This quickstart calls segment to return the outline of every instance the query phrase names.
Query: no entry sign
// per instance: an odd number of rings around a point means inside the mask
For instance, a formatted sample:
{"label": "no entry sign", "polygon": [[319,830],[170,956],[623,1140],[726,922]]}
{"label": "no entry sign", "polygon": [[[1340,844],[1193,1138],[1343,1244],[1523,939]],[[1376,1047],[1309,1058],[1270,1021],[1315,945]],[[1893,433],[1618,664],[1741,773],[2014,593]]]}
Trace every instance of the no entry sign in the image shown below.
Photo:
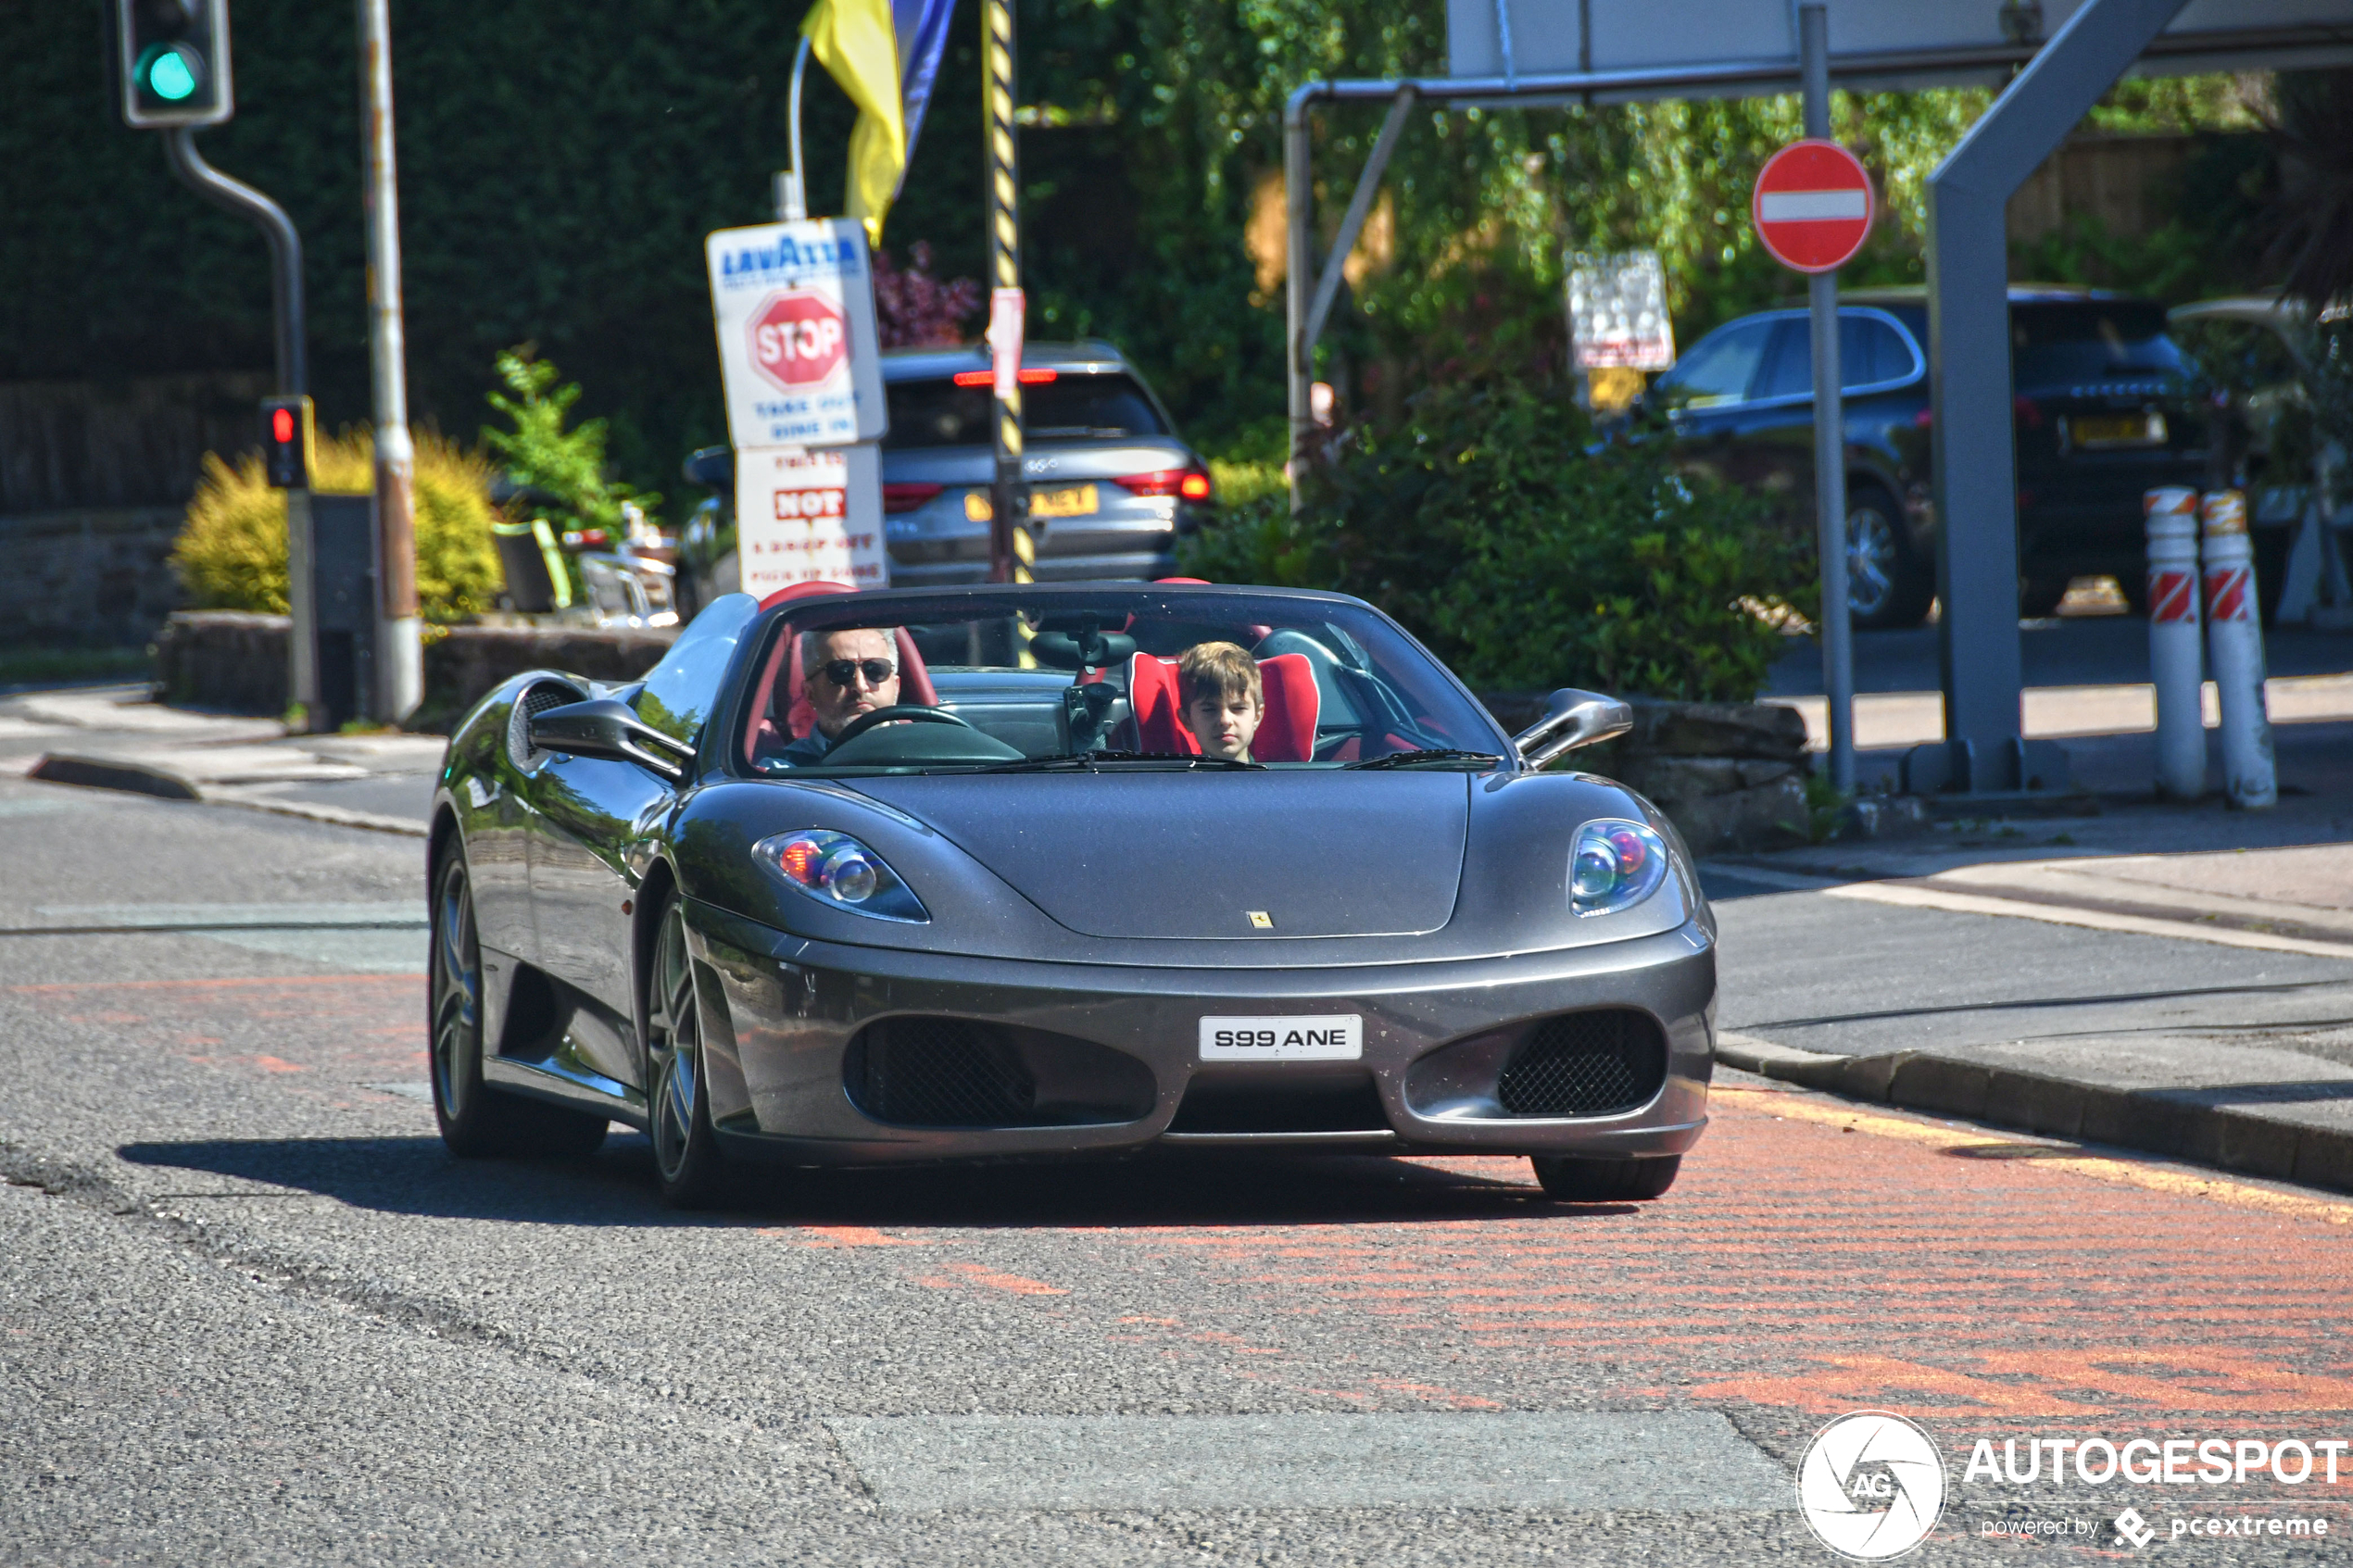
{"label": "no entry sign", "polygon": [[1772,256],[1787,267],[1805,273],[1829,272],[1846,263],[1862,247],[1877,213],[1871,179],[1859,160],[1843,147],[1831,141],[1811,139],[1795,142],[1773,155],[1757,176],[1751,210],[1759,239]]}

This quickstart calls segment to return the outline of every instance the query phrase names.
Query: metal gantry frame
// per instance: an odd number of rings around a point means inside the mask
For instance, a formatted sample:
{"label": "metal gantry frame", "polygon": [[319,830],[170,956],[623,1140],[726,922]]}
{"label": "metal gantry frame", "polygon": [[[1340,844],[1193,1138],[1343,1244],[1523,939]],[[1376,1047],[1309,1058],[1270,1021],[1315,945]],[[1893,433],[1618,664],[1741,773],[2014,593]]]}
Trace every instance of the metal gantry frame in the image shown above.
{"label": "metal gantry frame", "polygon": [[[1906,788],[1984,794],[2066,784],[2064,755],[2051,743],[2027,744],[2020,725],[2015,476],[2007,312],[2006,201],[2135,59],[2344,48],[2353,27],[2270,27],[2175,36],[2163,31],[2186,0],[2088,0],[2046,44],[1830,55],[1824,74],[1832,82],[2012,69],[2020,72],[1929,181],[1929,264],[1932,418],[1945,744],[1916,749],[1904,767]],[[1313,356],[1357,238],[1413,104],[1542,107],[1629,99],[1800,91],[1805,82],[1795,56],[1703,66],[1478,77],[1308,82],[1287,99],[1283,125],[1287,223],[1287,381],[1292,508],[1300,506],[1299,460],[1314,440]],[[1311,112],[1315,106],[1386,100],[1391,105],[1322,268],[1315,267]]]}

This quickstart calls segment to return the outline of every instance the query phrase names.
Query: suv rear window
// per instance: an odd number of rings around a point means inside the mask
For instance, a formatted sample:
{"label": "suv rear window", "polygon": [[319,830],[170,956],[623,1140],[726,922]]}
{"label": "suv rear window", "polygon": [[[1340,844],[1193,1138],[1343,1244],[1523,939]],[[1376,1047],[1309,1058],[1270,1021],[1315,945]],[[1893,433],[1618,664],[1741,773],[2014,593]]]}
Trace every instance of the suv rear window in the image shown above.
{"label": "suv rear window", "polygon": [[[1140,386],[1127,373],[1059,373],[1054,380],[1023,386],[1024,432],[1030,440],[1167,435],[1169,430]],[[962,386],[945,378],[892,383],[886,387],[890,428],[881,444],[885,451],[990,444],[990,390],[987,384]]]}
{"label": "suv rear window", "polygon": [[2168,336],[2162,306],[2126,302],[2092,301],[2062,304],[2020,304],[2012,307],[2014,381],[2023,388],[2126,377],[2185,373],[2184,362],[2176,344]]}

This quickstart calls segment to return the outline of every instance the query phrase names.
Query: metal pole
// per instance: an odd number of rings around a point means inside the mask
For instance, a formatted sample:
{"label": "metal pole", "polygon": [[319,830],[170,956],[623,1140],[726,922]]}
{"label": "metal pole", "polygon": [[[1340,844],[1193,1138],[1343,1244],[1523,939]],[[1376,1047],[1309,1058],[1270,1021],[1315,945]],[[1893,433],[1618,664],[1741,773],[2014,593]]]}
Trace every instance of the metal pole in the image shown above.
{"label": "metal pole", "polygon": [[802,157],[801,124],[802,91],[806,67],[812,49],[811,40],[804,34],[800,39],[792,73],[789,95],[789,169],[775,177],[775,197],[779,221],[800,221],[807,218],[805,173]]}
{"label": "metal pole", "polygon": [[[1021,287],[1017,150],[1015,120],[1014,22],[1012,0],[984,0],[984,96],[988,154],[987,184],[991,278],[994,290]],[[1034,543],[1022,508],[1023,435],[1021,396],[1018,381],[997,393],[993,422],[995,460],[991,489],[991,581],[1021,583],[1034,582]]]}
{"label": "metal pole", "polygon": [[[275,371],[278,395],[290,397],[307,395],[307,332],[303,255],[299,234],[283,209],[270,197],[210,166],[196,149],[192,128],[175,128],[163,137],[168,160],[176,176],[208,201],[256,222],[270,246],[273,281]],[[293,702],[314,713],[318,706],[316,635],[309,490],[306,487],[287,490],[287,596],[289,610],[289,691]]]}
{"label": "metal pole", "polygon": [[407,410],[388,0],[359,0],[369,319],[375,438],[375,490],[379,554],[377,633],[373,648],[372,719],[396,725],[420,706],[423,696],[422,628],[416,581],[413,511],[413,452]]}
{"label": "metal pole", "polygon": [[[1829,731],[1829,767],[1831,784],[1843,793],[1854,790],[1852,619],[1849,608],[1844,451],[1836,272],[1825,271],[1809,276],[1809,293],[1814,408],[1814,449],[1821,592],[1820,641]],[[1829,139],[1831,132],[1826,6],[1819,0],[1802,0],[1798,13],[1804,87],[1804,128],[1807,138]]]}
{"label": "metal pole", "polygon": [[1300,510],[1302,469],[1313,433],[1312,396],[1312,346],[1305,332],[1313,282],[1313,241],[1312,145],[1306,110],[1313,83],[1295,91],[1287,101],[1283,124],[1286,212],[1286,373],[1290,436],[1286,467],[1291,511]]}
{"label": "metal pole", "polygon": [[[1938,529],[1939,628],[1946,741],[1942,747],[1919,747],[1905,761],[1907,789],[1982,792],[2022,789],[2032,776],[2022,734],[2017,507],[2006,232],[2006,202],[2181,9],[2185,0],[2086,0],[1930,177],[1927,207],[1932,464]],[[2061,755],[2044,766],[2046,773],[2064,771]]]}

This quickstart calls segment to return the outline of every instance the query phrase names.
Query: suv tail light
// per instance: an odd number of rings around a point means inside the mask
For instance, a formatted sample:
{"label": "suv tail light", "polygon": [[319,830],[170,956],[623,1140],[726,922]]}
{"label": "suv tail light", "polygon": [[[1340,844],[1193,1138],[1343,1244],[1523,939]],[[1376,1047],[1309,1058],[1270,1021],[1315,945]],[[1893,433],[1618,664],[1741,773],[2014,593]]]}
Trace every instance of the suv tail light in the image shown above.
{"label": "suv tail light", "polygon": [[[1017,370],[1017,382],[1022,384],[1046,384],[1054,383],[1058,379],[1059,371],[1050,368],[1024,368]],[[993,385],[993,372],[988,370],[974,370],[955,373],[952,379],[955,384],[961,387]]]}
{"label": "suv tail light", "polygon": [[1176,495],[1187,501],[1206,502],[1213,497],[1213,486],[1209,475],[1200,469],[1169,469],[1119,478],[1116,482],[1135,495],[1145,496]]}
{"label": "suv tail light", "polygon": [[883,484],[883,509],[887,514],[897,514],[917,509],[942,493],[944,486],[935,483],[902,483]]}

